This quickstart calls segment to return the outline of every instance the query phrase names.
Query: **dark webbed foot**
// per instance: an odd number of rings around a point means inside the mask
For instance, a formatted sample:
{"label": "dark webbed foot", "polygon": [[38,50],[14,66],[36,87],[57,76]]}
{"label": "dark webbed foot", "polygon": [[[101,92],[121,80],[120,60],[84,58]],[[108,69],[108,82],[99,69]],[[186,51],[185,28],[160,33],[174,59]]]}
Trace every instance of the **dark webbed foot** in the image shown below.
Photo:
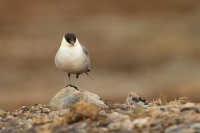
{"label": "dark webbed foot", "polygon": [[70,86],[71,87],[75,87],[73,85],[69,84],[67,85],[66,86],[66,87]]}
{"label": "dark webbed foot", "polygon": [[79,90],[79,87],[77,86],[72,86],[77,90]]}
{"label": "dark webbed foot", "polygon": [[69,84],[67,85],[66,86],[66,87],[70,86],[71,87],[76,88],[74,89],[79,90],[79,87],[74,85]]}

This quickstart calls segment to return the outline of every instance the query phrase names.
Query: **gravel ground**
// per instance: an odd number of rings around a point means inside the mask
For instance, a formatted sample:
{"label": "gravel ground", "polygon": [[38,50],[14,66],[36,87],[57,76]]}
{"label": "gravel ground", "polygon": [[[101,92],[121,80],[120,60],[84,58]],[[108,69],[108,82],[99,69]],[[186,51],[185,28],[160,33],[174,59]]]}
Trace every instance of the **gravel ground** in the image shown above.
{"label": "gravel ground", "polygon": [[87,103],[82,100],[74,105],[71,109],[52,110],[46,105],[36,104],[32,107],[28,107],[24,106],[17,110],[8,111],[0,110],[0,133],[48,133],[52,132],[57,133],[61,133],[65,132],[72,133],[78,133],[95,132],[99,133],[110,132],[125,132],[160,133],[162,132],[167,133],[200,133],[200,104],[197,104],[188,102],[183,104],[179,101],[170,102],[164,105],[152,104],[145,105],[137,103],[133,105],[121,104],[117,104],[109,105],[108,109],[101,109],[91,104]]}

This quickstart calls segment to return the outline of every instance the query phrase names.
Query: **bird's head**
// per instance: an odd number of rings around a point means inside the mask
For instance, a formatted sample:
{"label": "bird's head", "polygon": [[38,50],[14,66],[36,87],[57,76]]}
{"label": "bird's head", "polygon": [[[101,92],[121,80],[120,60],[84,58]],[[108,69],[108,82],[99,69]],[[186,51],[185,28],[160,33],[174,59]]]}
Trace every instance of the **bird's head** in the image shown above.
{"label": "bird's head", "polygon": [[76,44],[77,39],[75,34],[73,33],[66,33],[64,36],[65,39],[67,43],[68,43],[73,46],[74,46],[75,42]]}

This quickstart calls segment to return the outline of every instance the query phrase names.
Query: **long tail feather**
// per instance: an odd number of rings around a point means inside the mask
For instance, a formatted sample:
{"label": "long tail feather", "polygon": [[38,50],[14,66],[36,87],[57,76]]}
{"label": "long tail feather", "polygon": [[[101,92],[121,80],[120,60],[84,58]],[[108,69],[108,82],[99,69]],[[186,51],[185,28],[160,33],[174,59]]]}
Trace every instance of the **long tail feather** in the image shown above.
{"label": "long tail feather", "polygon": [[88,72],[84,72],[93,80],[95,79],[90,75],[89,76]]}

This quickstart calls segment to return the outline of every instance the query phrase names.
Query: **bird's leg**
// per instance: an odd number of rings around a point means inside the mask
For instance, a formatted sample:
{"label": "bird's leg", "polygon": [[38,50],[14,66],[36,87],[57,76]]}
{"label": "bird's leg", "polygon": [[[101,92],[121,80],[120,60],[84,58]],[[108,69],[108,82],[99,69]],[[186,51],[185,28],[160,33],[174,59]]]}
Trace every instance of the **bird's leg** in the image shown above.
{"label": "bird's leg", "polygon": [[76,77],[76,85],[74,86],[78,91],[78,80],[79,74],[77,74]]}
{"label": "bird's leg", "polygon": [[68,86],[72,86],[70,83],[70,74],[68,74],[68,85],[67,83],[66,88]]}

